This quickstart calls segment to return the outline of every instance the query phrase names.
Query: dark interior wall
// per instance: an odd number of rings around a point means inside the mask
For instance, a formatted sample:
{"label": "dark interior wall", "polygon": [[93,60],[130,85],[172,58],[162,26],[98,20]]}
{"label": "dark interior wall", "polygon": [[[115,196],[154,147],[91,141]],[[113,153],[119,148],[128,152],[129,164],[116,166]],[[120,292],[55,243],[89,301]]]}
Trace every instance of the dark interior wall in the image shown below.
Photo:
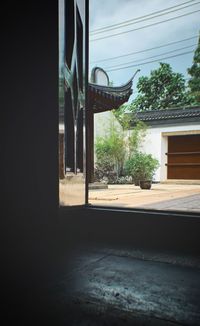
{"label": "dark interior wall", "polygon": [[78,243],[88,243],[99,244],[110,247],[132,247],[135,249],[151,250],[169,252],[179,254],[200,255],[200,221],[198,215],[184,215],[180,213],[140,211],[110,210],[89,208],[91,209],[80,210],[79,214],[75,214],[67,217],[65,209],[61,209],[59,216],[60,222],[63,225],[61,233],[67,235],[69,243],[74,238],[78,239]]}
{"label": "dark interior wall", "polygon": [[5,2],[3,26],[3,35],[1,46],[3,56],[1,73],[1,116],[0,141],[1,163],[0,176],[1,224],[4,258],[1,262],[2,270],[5,274],[2,278],[5,292],[4,303],[8,300],[14,304],[20,301],[20,293],[35,285],[46,271],[54,254],[57,241],[56,227],[58,207],[58,93],[58,47],[58,6],[57,1],[24,1],[12,2]]}
{"label": "dark interior wall", "polygon": [[44,1],[43,5],[33,1],[28,4],[24,4],[20,6],[19,3],[10,5],[7,9],[9,16],[5,24],[5,40],[4,49],[6,50],[5,67],[5,79],[2,80],[2,85],[7,88],[4,92],[5,100],[2,110],[2,127],[1,131],[4,137],[1,139],[3,150],[1,163],[3,163],[4,170],[1,170],[4,182],[3,193],[6,199],[5,203],[7,207],[24,214],[27,209],[30,213],[30,208],[39,210],[45,207],[51,209],[50,204],[54,207],[57,199],[55,186],[56,182],[57,164],[57,140],[55,136],[57,131],[57,80],[56,76],[57,72],[57,1],[52,2]]}
{"label": "dark interior wall", "polygon": [[4,214],[4,221],[13,237],[19,232],[21,238],[23,233],[28,233],[35,229],[39,230],[41,226],[49,226],[55,219],[58,197],[57,189],[58,155],[57,131],[58,127],[57,96],[58,83],[57,78],[58,65],[57,58],[58,54],[57,45],[58,41],[57,30],[57,1],[44,1],[40,2],[34,1],[23,3],[6,4],[5,12],[8,16],[4,23],[4,47],[6,54],[4,63],[4,76],[2,82],[4,101],[2,106],[1,129],[1,200]]}

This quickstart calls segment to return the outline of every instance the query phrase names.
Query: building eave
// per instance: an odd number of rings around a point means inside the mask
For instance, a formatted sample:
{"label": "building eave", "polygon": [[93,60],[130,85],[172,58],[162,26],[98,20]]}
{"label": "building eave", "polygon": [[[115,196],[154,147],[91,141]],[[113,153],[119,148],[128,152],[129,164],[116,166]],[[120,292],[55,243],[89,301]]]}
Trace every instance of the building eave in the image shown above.
{"label": "building eave", "polygon": [[89,107],[94,113],[96,113],[117,109],[123,104],[128,101],[132,93],[132,84],[134,76],[127,82],[127,83],[121,86],[116,87],[112,86],[106,86],[98,85],[93,83],[89,83],[88,87]]}
{"label": "building eave", "polygon": [[[92,82],[88,83],[88,103],[87,108],[90,112],[97,113],[108,111],[115,109],[115,110],[119,108],[120,106],[128,101],[132,93],[133,93],[132,88],[133,80],[138,70],[137,70],[127,83],[124,84],[120,86],[105,86],[93,83]],[[61,107],[59,111],[59,120],[61,124],[64,120],[64,107]]]}

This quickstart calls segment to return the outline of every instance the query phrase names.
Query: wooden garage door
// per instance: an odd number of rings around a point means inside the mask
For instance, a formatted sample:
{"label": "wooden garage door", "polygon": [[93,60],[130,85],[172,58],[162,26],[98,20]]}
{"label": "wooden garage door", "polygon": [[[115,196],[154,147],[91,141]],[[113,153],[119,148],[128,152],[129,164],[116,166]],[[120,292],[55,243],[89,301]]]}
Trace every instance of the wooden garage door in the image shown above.
{"label": "wooden garage door", "polygon": [[168,153],[166,153],[168,157],[167,170],[168,168],[168,179],[187,179],[200,180],[200,135],[186,135],[182,136],[172,136],[168,137]]}

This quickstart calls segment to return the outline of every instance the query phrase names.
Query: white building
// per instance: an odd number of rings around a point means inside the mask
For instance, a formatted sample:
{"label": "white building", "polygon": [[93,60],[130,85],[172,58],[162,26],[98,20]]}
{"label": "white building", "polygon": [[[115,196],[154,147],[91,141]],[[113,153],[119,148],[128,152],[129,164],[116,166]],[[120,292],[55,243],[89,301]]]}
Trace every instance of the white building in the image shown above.
{"label": "white building", "polygon": [[[145,122],[148,126],[147,134],[144,140],[142,150],[146,153],[151,154],[159,160],[160,166],[154,177],[155,181],[164,181],[169,179],[200,180],[200,107],[189,107],[191,108],[170,109],[166,110],[152,111],[137,113],[137,118]],[[134,127],[134,120],[131,126]]]}
{"label": "white building", "polygon": [[[141,150],[147,154],[151,154],[158,159],[160,166],[156,172],[154,177],[154,181],[159,182],[169,180],[200,180],[200,107],[192,107],[188,108],[178,108],[165,110],[141,112],[136,115],[137,119],[145,122],[148,126],[147,133],[142,146]],[[102,114],[96,114],[94,122],[94,141],[96,137],[104,134],[110,120],[115,119],[114,115],[110,112],[105,112]],[[130,126],[134,129],[135,119],[134,117]],[[119,127],[118,120],[115,124]]]}

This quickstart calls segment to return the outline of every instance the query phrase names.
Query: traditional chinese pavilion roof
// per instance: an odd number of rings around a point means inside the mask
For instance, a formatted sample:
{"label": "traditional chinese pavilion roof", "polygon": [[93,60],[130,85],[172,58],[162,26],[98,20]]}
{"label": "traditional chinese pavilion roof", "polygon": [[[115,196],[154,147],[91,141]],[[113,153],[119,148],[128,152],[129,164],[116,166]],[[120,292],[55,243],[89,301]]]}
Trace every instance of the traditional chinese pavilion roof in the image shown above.
{"label": "traditional chinese pavilion roof", "polygon": [[155,125],[168,124],[172,124],[188,122],[200,122],[200,107],[186,107],[184,108],[174,108],[163,110],[157,110],[142,112],[136,112],[135,114],[129,113],[130,117],[131,125],[134,126],[136,120],[144,121],[146,124],[151,126]]}
{"label": "traditional chinese pavilion roof", "polygon": [[[117,109],[124,103],[128,101],[130,96],[132,93],[132,84],[135,73],[134,76],[125,84],[121,86],[116,87],[112,86],[104,86],[93,83],[88,83],[88,109],[92,111],[94,113],[96,113]],[[64,108],[60,108],[59,112],[59,116],[60,122],[63,122],[64,116]]]}
{"label": "traditional chinese pavilion roof", "polygon": [[[109,83],[109,78],[106,72],[102,68],[96,67],[92,71],[92,82],[88,82],[88,109],[94,113],[98,113],[107,111],[120,108],[119,107],[123,104],[128,101],[130,96],[132,93],[132,86],[133,80],[135,76],[139,70],[136,71],[130,80],[126,83],[120,86],[106,86],[100,85],[94,82],[95,80],[95,73],[97,69],[103,71],[107,78]],[[60,107],[59,112],[59,122],[63,124],[64,118],[64,107]]]}
{"label": "traditional chinese pavilion roof", "polygon": [[91,108],[94,113],[102,112],[114,109],[118,109],[123,103],[127,102],[129,98],[132,93],[132,83],[134,76],[124,85],[118,87],[97,85],[93,83],[89,83],[88,94],[89,104],[89,108]]}

